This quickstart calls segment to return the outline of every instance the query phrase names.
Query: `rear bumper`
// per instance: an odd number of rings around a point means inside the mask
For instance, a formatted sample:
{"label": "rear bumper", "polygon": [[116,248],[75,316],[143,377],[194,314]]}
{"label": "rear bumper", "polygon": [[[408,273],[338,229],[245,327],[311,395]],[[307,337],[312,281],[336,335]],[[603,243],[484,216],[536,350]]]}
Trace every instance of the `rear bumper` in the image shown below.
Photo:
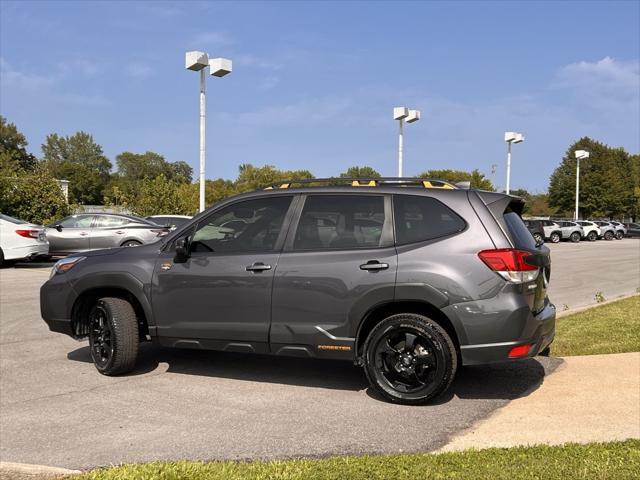
{"label": "rear bumper", "polygon": [[49,252],[49,243],[39,242],[29,245],[10,248],[6,248],[4,251],[4,256],[6,260],[32,259],[41,256],[46,256]]}
{"label": "rear bumper", "polygon": [[527,321],[527,326],[526,330],[533,333],[523,338],[512,341],[499,342],[482,344],[461,345],[460,349],[463,365],[475,365],[507,361],[509,360],[509,353],[512,348],[521,345],[529,344],[533,346],[525,357],[518,358],[527,358],[535,356],[548,347],[553,341],[555,334],[556,311],[555,307],[552,303],[548,302],[543,310],[535,316],[532,313]]}

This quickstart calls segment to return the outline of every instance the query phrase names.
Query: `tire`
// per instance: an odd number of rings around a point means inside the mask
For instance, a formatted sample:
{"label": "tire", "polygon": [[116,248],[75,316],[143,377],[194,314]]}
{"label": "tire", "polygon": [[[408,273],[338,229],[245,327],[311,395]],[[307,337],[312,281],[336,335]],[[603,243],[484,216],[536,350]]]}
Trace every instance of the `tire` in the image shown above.
{"label": "tire", "polygon": [[1,248],[0,249],[0,267],[11,267],[15,265],[16,261],[14,260],[7,260],[4,258],[4,254]]}
{"label": "tire", "polygon": [[[392,402],[407,405],[421,405],[445,392],[451,385],[457,369],[457,354],[452,340],[443,328],[432,320],[424,316],[415,314],[397,314],[389,317],[378,324],[369,334],[364,346],[364,369],[371,386],[386,399]],[[414,346],[407,348],[409,343]]]}
{"label": "tire", "polygon": [[618,240],[622,240],[623,236],[624,238],[624,233],[621,231],[617,231],[615,235],[615,238]]}
{"label": "tire", "polygon": [[552,243],[559,243],[561,240],[561,236],[558,232],[554,232],[550,235],[550,239]]}
{"label": "tire", "polygon": [[613,240],[614,236],[614,233],[611,231],[606,231],[603,237],[604,237],[604,239],[608,241]]}
{"label": "tire", "polygon": [[581,234],[578,232],[573,232],[570,236],[570,238],[571,242],[576,243],[578,243],[579,242],[581,238]]}
{"label": "tire", "polygon": [[103,375],[111,376],[129,372],[133,369],[136,363],[139,348],[138,321],[133,306],[123,298],[105,297],[97,300],[89,312],[89,340],[91,355],[96,369]]}
{"label": "tire", "polygon": [[544,242],[544,236],[539,233],[534,233],[533,236],[536,243],[537,244],[543,244]]}
{"label": "tire", "polygon": [[143,244],[141,242],[134,240],[130,240],[123,242],[121,245],[121,247],[135,247],[140,246]]}
{"label": "tire", "polygon": [[598,234],[594,231],[592,231],[587,234],[587,239],[592,242],[597,240],[598,236]]}

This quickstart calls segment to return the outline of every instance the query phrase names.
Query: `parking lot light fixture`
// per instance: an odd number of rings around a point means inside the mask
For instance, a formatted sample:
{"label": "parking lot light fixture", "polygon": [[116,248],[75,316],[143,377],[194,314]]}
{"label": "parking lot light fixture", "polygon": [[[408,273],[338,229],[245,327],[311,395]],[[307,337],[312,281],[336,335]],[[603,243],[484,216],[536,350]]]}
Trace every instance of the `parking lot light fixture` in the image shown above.
{"label": "parking lot light fixture", "polygon": [[199,157],[199,211],[202,212],[205,208],[205,176],[206,154],[206,106],[205,87],[206,67],[209,66],[211,76],[221,77],[226,75],[232,71],[232,61],[224,58],[218,58],[210,59],[207,53],[199,51],[188,51],[185,55],[185,68],[189,70],[200,72],[200,96],[199,100],[200,106],[199,119],[200,138]]}
{"label": "parking lot light fixture", "polygon": [[577,150],[574,152],[577,163],[576,168],[576,184],[575,203],[575,207],[574,220],[578,221],[579,217],[579,178],[580,160],[589,158],[590,154],[588,151],[582,150]]}
{"label": "parking lot light fixture", "polygon": [[393,119],[399,121],[399,133],[398,156],[398,177],[403,177],[403,131],[404,123],[413,123],[420,120],[421,113],[419,110],[411,109],[404,107],[394,107],[393,112]]}
{"label": "parking lot light fixture", "polygon": [[506,189],[506,193],[509,194],[510,192],[510,181],[511,159],[511,147],[512,143],[519,143],[523,142],[525,137],[522,133],[514,132],[505,132],[504,137],[505,143],[506,141],[508,145],[507,160],[507,168]]}

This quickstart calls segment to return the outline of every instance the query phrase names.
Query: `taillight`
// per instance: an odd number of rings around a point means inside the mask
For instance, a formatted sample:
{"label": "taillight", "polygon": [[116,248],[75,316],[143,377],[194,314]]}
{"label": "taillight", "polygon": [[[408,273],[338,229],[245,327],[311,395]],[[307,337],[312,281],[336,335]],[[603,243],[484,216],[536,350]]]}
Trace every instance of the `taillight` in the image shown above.
{"label": "taillight", "polygon": [[528,355],[530,351],[533,346],[533,344],[524,344],[526,345],[522,345],[514,347],[509,351],[508,358],[514,359],[515,358],[521,358]]}
{"label": "taillight", "polygon": [[39,230],[15,230],[15,233],[23,237],[28,238],[38,238],[39,234]]}
{"label": "taillight", "polygon": [[479,258],[491,269],[508,281],[517,284],[530,282],[536,280],[539,274],[539,267],[529,264],[524,259],[533,255],[529,252],[516,249],[494,249],[492,250],[485,250],[478,253]]}

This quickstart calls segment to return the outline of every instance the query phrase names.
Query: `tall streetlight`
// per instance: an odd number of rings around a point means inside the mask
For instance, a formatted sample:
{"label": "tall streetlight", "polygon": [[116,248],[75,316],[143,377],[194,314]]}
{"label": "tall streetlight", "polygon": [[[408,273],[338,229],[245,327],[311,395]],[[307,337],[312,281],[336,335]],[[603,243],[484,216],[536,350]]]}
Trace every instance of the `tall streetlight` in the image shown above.
{"label": "tall streetlight", "polygon": [[576,174],[576,183],[575,206],[575,211],[574,220],[578,221],[579,217],[579,178],[580,160],[589,158],[590,154],[588,151],[582,150],[576,150],[574,153],[577,161]]}
{"label": "tall streetlight", "polygon": [[421,114],[419,110],[410,109],[406,107],[394,107],[393,112],[393,119],[399,121],[399,135],[398,158],[398,177],[403,177],[403,130],[404,122],[408,123],[412,123],[420,120]]}
{"label": "tall streetlight", "polygon": [[216,58],[210,59],[207,53],[198,51],[190,51],[185,53],[185,68],[189,70],[200,72],[200,150],[199,154],[200,168],[199,176],[200,180],[199,203],[199,211],[202,212],[205,208],[205,174],[206,152],[205,148],[206,140],[205,118],[206,112],[205,85],[205,71],[207,66],[209,66],[210,74],[217,77],[223,77],[232,71],[232,61],[224,58]]}
{"label": "tall streetlight", "polygon": [[511,147],[512,143],[519,143],[523,142],[525,137],[522,133],[514,132],[505,132],[504,138],[508,145],[507,163],[506,192],[508,195],[510,192],[510,181],[511,159]]}

